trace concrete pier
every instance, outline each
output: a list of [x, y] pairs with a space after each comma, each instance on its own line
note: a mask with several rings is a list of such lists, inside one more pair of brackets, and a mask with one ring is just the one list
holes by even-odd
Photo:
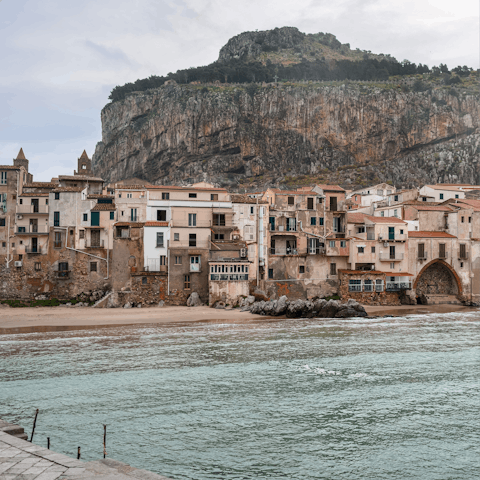
[[145, 470], [134, 468], [124, 463], [109, 459], [87, 462], [77, 460], [36, 445], [14, 435], [24, 433], [22, 428], [18, 427], [22, 432], [16, 432], [12, 435], [0, 429], [0, 480], [61, 480], [65, 479], [72, 480], [132, 480], [136, 479], [149, 480], [169, 480], [167, 478]]

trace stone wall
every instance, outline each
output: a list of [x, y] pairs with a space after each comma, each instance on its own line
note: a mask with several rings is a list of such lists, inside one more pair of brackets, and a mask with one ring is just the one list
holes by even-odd
[[380, 292], [355, 292], [349, 291], [349, 280], [372, 280], [374, 285], [376, 280], [382, 280], [385, 286], [386, 278], [384, 274], [373, 274], [369, 272], [363, 272], [356, 274], [347, 273], [340, 271], [339, 274], [340, 282], [339, 293], [342, 300], [353, 299], [362, 304], [367, 305], [399, 305], [401, 304], [399, 292], [388, 292], [384, 291]]
[[457, 295], [459, 292], [457, 283], [455, 278], [448, 268], [444, 265], [438, 262], [436, 262], [429, 266], [421, 275], [418, 279], [416, 285], [416, 295]]

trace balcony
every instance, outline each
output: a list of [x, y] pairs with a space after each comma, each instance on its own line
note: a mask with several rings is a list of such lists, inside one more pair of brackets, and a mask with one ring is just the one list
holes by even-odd
[[168, 271], [168, 267], [166, 264], [162, 264], [160, 258], [147, 258], [147, 263], [144, 267], [144, 271], [147, 272], [154, 272], [167, 273]]
[[387, 262], [398, 262], [404, 260], [404, 254], [402, 253], [395, 253], [394, 255], [387, 253], [381, 253], [380, 256], [380, 261]]
[[459, 250], [458, 257], [459, 259], [464, 260], [465, 260], [469, 258], [469, 252], [465, 251]]
[[25, 247], [25, 253], [28, 254], [42, 254], [42, 247], [40, 246], [33, 247], [29, 246], [31, 247]]
[[313, 255], [325, 255], [326, 253], [326, 248], [324, 247], [309, 247], [308, 250], [308, 254]]
[[179, 248], [183, 249], [187, 248], [202, 249], [210, 249], [210, 243], [209, 241], [201, 240], [197, 239], [196, 241], [170, 241], [170, 248], [173, 249]]
[[210, 276], [210, 280], [215, 281], [248, 281], [248, 274], [211, 274]]
[[49, 213], [49, 209], [48, 205], [17, 205], [16, 208], [16, 213], [19, 214], [47, 214]]
[[85, 248], [101, 248], [101, 249], [105, 248], [104, 245], [104, 240], [93, 240], [89, 239], [91, 240], [85, 240]]
[[379, 241], [384, 242], [404, 242], [408, 239], [408, 235], [406, 234], [397, 234], [393, 235], [379, 236]]
[[22, 234], [48, 234], [49, 232], [49, 227], [46, 225], [28, 225], [24, 226], [17, 226], [17, 229], [16, 233], [21, 235]]
[[411, 289], [412, 287], [412, 283], [410, 282], [386, 282], [386, 291], [398, 291], [402, 290]]
[[71, 273], [71, 269], [66, 269], [68, 270], [58, 270], [55, 272], [57, 277], [60, 278], [65, 278], [63, 279], [69, 278]]
[[290, 256], [299, 255], [303, 256], [307, 255], [307, 249], [287, 248], [270, 248], [270, 255], [283, 256]]

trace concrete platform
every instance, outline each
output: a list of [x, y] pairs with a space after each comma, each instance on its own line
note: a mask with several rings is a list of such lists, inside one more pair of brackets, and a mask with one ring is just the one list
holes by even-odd
[[114, 480], [130, 480], [134, 479], [155, 480], [169, 480], [167, 478], [145, 470], [134, 468], [124, 463], [109, 459], [89, 462], [73, 459], [67, 456], [36, 445], [0, 430], [0, 480]]

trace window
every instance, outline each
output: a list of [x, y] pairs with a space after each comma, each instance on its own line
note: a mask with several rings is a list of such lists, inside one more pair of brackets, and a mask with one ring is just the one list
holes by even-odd
[[472, 217], [468, 217], [468, 223], [472, 223]]
[[54, 226], [60, 226], [60, 212], [54, 212]]
[[364, 248], [363, 246], [359, 246], [357, 247], [358, 251], [359, 254], [363, 254], [364, 252]]
[[19, 204], [22, 205], [23, 203], [23, 199], [19, 199]]
[[288, 205], [294, 205], [295, 197], [288, 197]]
[[404, 230], [402, 229], [400, 229], [400, 234], [404, 234]]
[[86, 222], [88, 221], [88, 214], [83, 214], [83, 221]]
[[459, 195], [457, 194], [455, 194], [455, 199], [458, 199], [459, 197]]
[[371, 247], [371, 253], [375, 253], [375, 247]]
[[175, 256], [174, 259], [175, 265], [182, 265], [182, 256]]
[[439, 258], [446, 258], [446, 244], [439, 244]]
[[394, 197], [394, 201], [398, 201], [399, 197], [400, 196], [396, 195]]
[[384, 211], [381, 211], [380, 216], [383, 217], [384, 217], [385, 213]]
[[97, 272], [97, 262], [90, 262], [90, 272]]
[[169, 200], [169, 192], [162, 192], [162, 200]]
[[179, 233], [174, 233], [174, 241], [179, 241]]
[[110, 213], [110, 220], [114, 220], [114, 213], [116, 212], [112, 211]]
[[337, 275], [336, 263], [331, 263], [330, 266], [330, 275]]
[[13, 249], [15, 247], [15, 243], [13, 241], [12, 246]]
[[197, 193], [189, 193], [189, 198], [197, 198]]
[[214, 240], [224, 240], [224, 234], [214, 234]]
[[466, 245], [467, 244], [460, 244], [460, 249], [459, 254], [460, 252], [460, 257], [461, 259], [465, 259], [467, 258]]
[[188, 226], [193, 227], [197, 226], [196, 225], [196, 214], [194, 214], [190, 213], [189, 215], [188, 213]]
[[185, 275], [184, 278], [184, 288], [185, 290], [189, 290], [190, 288], [190, 275]]
[[84, 239], [85, 237], [85, 230], [79, 230], [79, 239]]
[[465, 217], [463, 216], [461, 216], [461, 223], [465, 223], [464, 222]]
[[68, 272], [68, 262], [59, 262], [58, 265], [58, 271], [61, 272]]
[[148, 284], [148, 280], [147, 277], [142, 277], [142, 284], [144, 285]]
[[157, 210], [157, 221], [166, 221], [166, 210]]
[[418, 258], [420, 259], [424, 259], [426, 258], [425, 253], [425, 244], [423, 243], [419, 243], [418, 246]]
[[130, 220], [132, 222], [136, 222], [137, 220], [137, 208], [133, 208], [131, 209]]
[[444, 194], [442, 193], [441, 192], [439, 196], [441, 201], [442, 200], [444, 199]]
[[218, 201], [218, 194], [212, 194], [210, 195], [211, 197], [211, 201]]
[[35, 262], [34, 267], [35, 271], [40, 271], [41, 269], [41, 263], [39, 262]]
[[335, 248], [336, 244], [337, 243], [333, 240], [331, 240], [329, 241], [329, 245], [331, 248]]
[[269, 279], [273, 279], [273, 269], [269, 268], [271, 269], [268, 269], [268, 277]]
[[7, 172], [2, 172], [1, 171], [0, 184], [6, 184], [7, 182]]
[[250, 208], [250, 214], [253, 215], [254, 213], [254, 208], [252, 205]]
[[422, 201], [425, 202], [427, 201], [427, 198], [426, 197], [422, 197]]
[[6, 248], [6, 242], [2, 242], [2, 247], [5, 248]]
[[0, 218], [0, 226], [4, 226], [6, 225], [5, 220], [5, 218]]
[[60, 198], [60, 194], [59, 192], [55, 192], [54, 194], [54, 198], [55, 200], [59, 200]]
[[319, 217], [319, 226], [323, 226], [324, 224], [324, 219], [323, 217]]
[[390, 264], [390, 269], [394, 270], [395, 268], [395, 264], [396, 263], [392, 262]]
[[54, 248], [61, 248], [62, 244], [62, 236], [61, 232], [54, 232]]
[[165, 266], [167, 263], [167, 257], [165, 255], [161, 255], [160, 258], [160, 264], [161, 266]]
[[25, 233], [26, 229], [25, 227], [20, 227], [19, 225], [18, 229], [18, 233]]
[[189, 246], [192, 247], [196, 247], [197, 245], [196, 238], [196, 234], [189, 234]]
[[463, 262], [460, 262], [460, 268], [463, 268], [464, 265]]
[[305, 272], [305, 266], [301, 265], [300, 267], [299, 265], [299, 272], [300, 274], [304, 274]]
[[348, 283], [348, 291], [351, 292], [361, 292], [362, 290], [362, 281], [360, 280], [349, 280]]
[[216, 226], [225, 226], [226, 224], [225, 218], [225, 214], [213, 214], [213, 225]]
[[394, 209], [394, 217], [398, 217], [398, 210], [396, 209]]
[[315, 226], [316, 224], [316, 217], [311, 217], [310, 220], [310, 224], [311, 226]]
[[132, 193], [127, 193], [127, 198], [132, 198]]
[[157, 232], [156, 237], [156, 247], [164, 247], [164, 233], [162, 232]]
[[86, 165], [84, 164], [82, 164], [82, 169], [86, 170], [84, 169], [86, 169]]
[[122, 198], [122, 194], [120, 193], [119, 192], [118, 198]]
[[19, 255], [18, 256], [20, 261], [23, 259], [23, 255], [21, 254]]
[[190, 271], [193, 272], [200, 272], [200, 264], [201, 266], [200, 256], [191, 256], [190, 259]]
[[340, 246], [341, 248], [345, 248], [346, 246], [346, 242], [347, 241], [344, 240], [340, 241]]
[[314, 209], [314, 198], [307, 198], [307, 209], [311, 210]]

